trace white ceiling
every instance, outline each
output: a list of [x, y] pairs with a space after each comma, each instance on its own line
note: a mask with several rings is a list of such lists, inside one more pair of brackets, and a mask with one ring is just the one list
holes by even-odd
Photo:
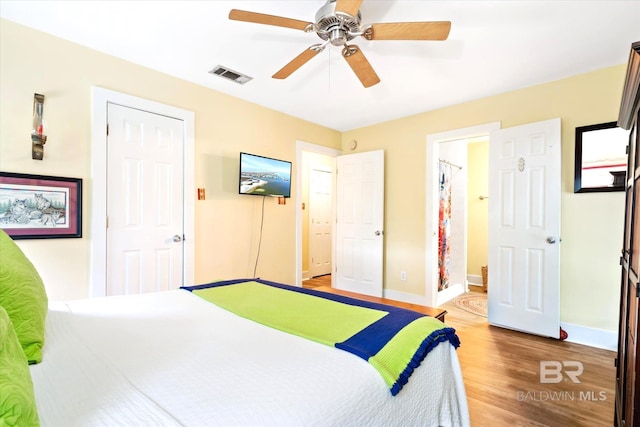
[[[291, 29], [229, 20], [228, 13], [233, 8], [311, 21], [324, 0], [284, 1], [22, 1], [0, 0], [0, 13], [2, 17], [127, 60], [339, 131], [344, 131], [468, 101], [627, 62], [631, 43], [640, 40], [640, 1], [396, 1], [364, 0], [361, 9], [363, 24], [386, 22], [450, 20], [453, 24], [447, 41], [368, 41], [360, 37], [350, 42], [359, 45], [382, 81], [378, 85], [364, 89], [340, 54], [340, 48], [330, 46], [285, 80], [274, 80], [270, 76], [309, 46], [322, 41], [314, 34]], [[218, 64], [253, 77], [249, 83], [241, 85], [207, 73]]]

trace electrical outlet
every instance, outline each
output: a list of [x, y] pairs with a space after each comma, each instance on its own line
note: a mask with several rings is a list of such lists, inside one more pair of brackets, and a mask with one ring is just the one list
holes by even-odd
[[406, 272], [402, 271], [400, 274], [400, 280], [402, 281], [406, 281]]

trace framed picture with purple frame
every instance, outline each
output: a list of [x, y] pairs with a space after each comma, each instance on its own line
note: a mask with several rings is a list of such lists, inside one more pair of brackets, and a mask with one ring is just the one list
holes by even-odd
[[5, 172], [0, 172], [0, 228], [15, 240], [20, 239], [71, 238], [82, 238], [82, 178], [73, 178]]

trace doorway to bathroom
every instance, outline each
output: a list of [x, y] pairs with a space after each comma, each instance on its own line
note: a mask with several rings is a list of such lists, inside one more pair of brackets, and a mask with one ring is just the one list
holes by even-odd
[[488, 264], [488, 179], [489, 175], [488, 164], [489, 134], [492, 130], [499, 129], [501, 125], [497, 122], [479, 126], [430, 135], [427, 137], [426, 258], [426, 304], [432, 306], [439, 306], [468, 291], [470, 286], [479, 286], [478, 290], [482, 290], [482, 267]]

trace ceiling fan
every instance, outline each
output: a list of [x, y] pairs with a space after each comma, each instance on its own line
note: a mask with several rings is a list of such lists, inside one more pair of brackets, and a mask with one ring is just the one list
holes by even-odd
[[347, 43], [357, 36], [361, 36], [368, 40], [446, 40], [449, 34], [451, 21], [381, 23], [361, 25], [361, 19], [360, 6], [363, 0], [327, 0], [326, 4], [321, 7], [316, 13], [315, 22], [308, 22], [300, 20], [234, 9], [229, 12], [229, 19], [234, 20], [289, 28], [309, 32], [314, 32], [325, 42], [312, 45], [275, 73], [272, 77], [276, 79], [285, 79], [326, 48], [329, 44], [343, 47], [341, 53], [365, 88], [372, 86], [380, 82], [380, 78], [357, 45]]

